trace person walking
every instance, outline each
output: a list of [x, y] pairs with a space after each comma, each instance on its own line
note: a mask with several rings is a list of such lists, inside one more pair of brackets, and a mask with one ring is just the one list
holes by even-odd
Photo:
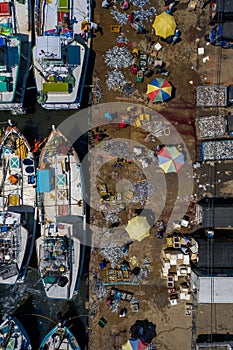
[[99, 23], [91, 22], [89, 22], [89, 25], [92, 32], [95, 33], [99, 32], [101, 35], [102, 37], [103, 33], [103, 29], [104, 28], [100, 27]]

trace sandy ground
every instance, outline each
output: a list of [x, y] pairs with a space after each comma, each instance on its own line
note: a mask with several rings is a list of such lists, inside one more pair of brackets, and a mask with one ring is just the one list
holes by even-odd
[[[139, 266], [146, 257], [150, 258], [149, 276], [138, 286], [127, 286], [127, 291], [131, 291], [138, 298], [140, 306], [137, 314], [129, 310], [125, 318], [121, 318], [116, 314], [111, 312], [105, 302], [105, 298], [98, 300], [93, 290], [96, 275], [101, 278], [103, 273], [99, 268], [101, 258], [97, 249], [93, 249], [90, 266], [89, 290], [90, 294], [89, 303], [91, 313], [89, 335], [89, 350], [110, 349], [121, 349], [121, 345], [129, 339], [129, 329], [137, 319], [147, 319], [156, 324], [157, 336], [153, 341], [155, 349], [164, 350], [183, 350], [194, 349], [196, 339], [200, 334], [221, 333], [232, 333], [232, 317], [228, 311], [229, 305], [194, 305], [192, 316], [185, 316], [185, 301], [174, 307], [169, 304], [166, 288], [166, 280], [160, 279], [161, 250], [165, 242], [157, 239], [153, 227], [150, 236], [144, 239], [141, 243], [135, 242], [130, 246], [130, 256], [136, 256]], [[166, 68], [170, 71], [169, 80], [175, 88], [175, 98], [168, 102], [155, 105], [149, 102], [148, 107], [160, 113], [174, 125], [185, 142], [193, 162], [200, 159], [199, 141], [196, 136], [195, 125], [195, 117], [206, 113], [211, 114], [216, 113], [216, 109], [210, 109], [206, 111], [195, 109], [195, 89], [198, 85], [211, 84], [233, 84], [233, 75], [231, 69], [231, 54], [229, 50], [223, 50], [206, 44], [204, 36], [208, 31], [208, 6], [202, 10], [198, 8], [194, 11], [188, 11], [187, 6], [188, 2], [183, 0], [178, 3], [174, 16], [181, 32], [181, 41], [172, 46], [162, 42], [163, 49], [157, 54], [166, 64]], [[95, 22], [99, 22], [105, 34], [96, 33], [93, 43], [93, 49], [96, 53], [94, 78], [100, 78], [104, 96], [102, 102], [108, 102], [125, 101], [120, 92], [108, 90], [105, 82], [107, 72], [107, 68], [104, 63], [104, 54], [106, 50], [114, 46], [118, 35], [110, 32], [110, 26], [116, 24], [109, 11], [101, 8], [101, 2], [97, 1], [95, 11]], [[223, 195], [230, 195], [232, 186], [232, 176], [226, 175], [224, 171], [230, 169], [232, 162], [225, 162], [214, 167], [205, 164], [195, 175], [200, 184], [205, 184], [216, 171], [220, 180], [214, 188], [205, 191], [196, 184], [193, 191], [198, 199], [208, 194]], [[125, 73], [129, 80], [136, 84], [137, 90], [130, 101], [145, 104], [146, 100], [145, 96], [146, 86], [151, 78], [144, 78], [144, 83], [137, 83], [128, 68]], [[141, 50], [146, 50], [146, 40], [143, 35], [135, 34], [128, 24], [122, 27], [122, 32]], [[117, 132], [115, 127], [107, 126], [107, 133], [112, 137], [130, 137], [128, 129]], [[168, 194], [176, 195], [175, 177], [167, 177]], [[166, 223], [172, 201], [167, 200], [162, 217]], [[159, 1], [154, 4], [158, 14], [164, 10], [163, 1]], [[106, 325], [103, 329], [97, 324], [101, 316], [108, 320]], [[193, 209], [195, 201], [190, 203], [189, 214], [194, 215]], [[142, 143], [142, 136], [139, 132], [133, 136]], [[198, 55], [198, 47], [204, 47], [204, 55]], [[101, 178], [108, 173], [106, 166], [102, 171]], [[152, 41], [159, 42], [158, 38], [152, 36]], [[151, 22], [146, 26], [150, 30]], [[94, 231], [94, 240], [98, 238]], [[203, 61], [204, 56], [208, 59]], [[110, 176], [107, 181], [111, 182]]]

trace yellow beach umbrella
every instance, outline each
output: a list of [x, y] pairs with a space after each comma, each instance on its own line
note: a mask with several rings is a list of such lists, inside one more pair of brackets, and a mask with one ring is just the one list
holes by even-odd
[[129, 234], [130, 238], [134, 239], [135, 240], [140, 241], [149, 235], [150, 226], [146, 218], [147, 217], [140, 216], [136, 216], [129, 220], [128, 224], [125, 229], [128, 234]]
[[155, 18], [154, 24], [153, 22], [152, 26], [155, 31], [155, 34], [165, 39], [170, 36], [173, 36], [175, 32], [176, 27], [176, 23], [174, 17], [171, 15], [165, 12], [164, 12], [159, 15], [158, 14]]

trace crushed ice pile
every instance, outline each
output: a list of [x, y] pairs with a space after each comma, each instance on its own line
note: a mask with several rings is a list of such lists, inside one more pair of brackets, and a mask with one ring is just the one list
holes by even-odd
[[125, 77], [124, 74], [116, 69], [115, 68], [112, 72], [108, 72], [108, 76], [106, 82], [109, 90], [114, 89], [112, 90], [118, 89], [122, 89], [126, 83]]
[[122, 47], [114, 46], [113, 48], [106, 51], [105, 56], [105, 63], [108, 67], [116, 69], [125, 68], [130, 67], [128, 66], [132, 65], [133, 60], [131, 55], [129, 51], [124, 47]]

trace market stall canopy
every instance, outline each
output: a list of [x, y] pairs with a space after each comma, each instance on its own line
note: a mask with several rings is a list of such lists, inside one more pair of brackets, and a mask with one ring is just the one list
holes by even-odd
[[179, 151], [176, 146], [165, 146], [157, 153], [158, 164], [164, 171], [166, 173], [174, 172], [178, 172], [183, 165], [185, 161], [184, 158], [184, 154]]
[[127, 343], [123, 344], [122, 346], [122, 350], [149, 350], [148, 345], [144, 344], [140, 339], [135, 340], [131, 339], [132, 340], [128, 340]]
[[170, 83], [166, 80], [161, 78], [154, 78], [147, 86], [147, 91], [146, 93], [147, 95], [153, 103], [162, 102], [170, 98], [172, 93], [172, 87]]
[[171, 15], [165, 12], [164, 12], [159, 15], [156, 15], [154, 23], [152, 25], [156, 35], [165, 39], [169, 37], [174, 35], [176, 27], [176, 23], [174, 17]]
[[150, 226], [146, 218], [147, 217], [140, 216], [136, 216], [129, 220], [128, 224], [125, 229], [126, 231], [132, 239], [140, 241], [149, 235]]

